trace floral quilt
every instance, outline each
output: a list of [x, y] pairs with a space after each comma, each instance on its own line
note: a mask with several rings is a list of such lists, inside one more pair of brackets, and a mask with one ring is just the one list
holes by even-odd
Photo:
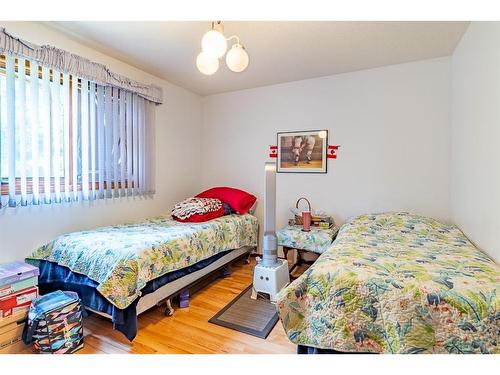
[[296, 249], [306, 250], [320, 254], [329, 248], [332, 243], [334, 237], [338, 231], [338, 227], [334, 227], [326, 229], [313, 227], [312, 226], [309, 232], [302, 231], [302, 226], [290, 225], [277, 232], [278, 245]]
[[385, 213], [360, 216], [342, 227], [337, 238], [329, 249], [300, 277], [279, 293], [277, 304], [281, 321], [290, 340], [296, 344], [348, 352], [403, 353], [500, 353], [500, 266], [473, 245], [456, 226], [444, 224], [429, 218], [403, 213]]
[[180, 223], [166, 217], [148, 219], [138, 223], [105, 227], [63, 235], [51, 242], [35, 250], [26, 260], [31, 263], [41, 260], [50, 261], [69, 268], [74, 272], [85, 275], [99, 284], [97, 290], [116, 307], [123, 309], [127, 307], [141, 294], [141, 290], [147, 282], [168, 273], [191, 265], [221, 252], [246, 246], [256, 246], [258, 234], [258, 220], [247, 213], [246, 215], [228, 215], [203, 223]]

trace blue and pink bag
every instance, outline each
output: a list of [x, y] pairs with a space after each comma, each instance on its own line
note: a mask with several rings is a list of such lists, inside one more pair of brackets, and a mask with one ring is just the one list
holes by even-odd
[[67, 291], [56, 291], [40, 297], [32, 301], [28, 316], [28, 320], [23, 333], [23, 342], [28, 345], [34, 343], [35, 348], [41, 353], [60, 354], [69, 354], [75, 352], [83, 347], [83, 318], [86, 314], [78, 295], [76, 293]]

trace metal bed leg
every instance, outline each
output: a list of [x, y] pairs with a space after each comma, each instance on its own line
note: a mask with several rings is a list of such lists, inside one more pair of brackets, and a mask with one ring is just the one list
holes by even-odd
[[245, 264], [250, 264], [251, 262], [251, 253], [248, 253], [246, 257], [245, 258]]
[[174, 313], [174, 308], [173, 308], [171, 303], [171, 299], [170, 298], [166, 300], [166, 307], [164, 313], [165, 316], [172, 316]]

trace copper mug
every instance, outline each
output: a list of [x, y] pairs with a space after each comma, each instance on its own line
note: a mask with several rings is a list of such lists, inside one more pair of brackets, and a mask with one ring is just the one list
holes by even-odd
[[309, 211], [303, 211], [302, 213], [303, 231], [308, 232], [310, 231], [311, 219], [311, 212]]

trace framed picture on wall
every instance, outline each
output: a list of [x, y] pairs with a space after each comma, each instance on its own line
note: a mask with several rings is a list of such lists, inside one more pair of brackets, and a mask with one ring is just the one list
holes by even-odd
[[308, 130], [306, 131], [282, 132], [277, 133], [277, 172], [286, 173], [327, 173], [327, 160], [328, 130]]

